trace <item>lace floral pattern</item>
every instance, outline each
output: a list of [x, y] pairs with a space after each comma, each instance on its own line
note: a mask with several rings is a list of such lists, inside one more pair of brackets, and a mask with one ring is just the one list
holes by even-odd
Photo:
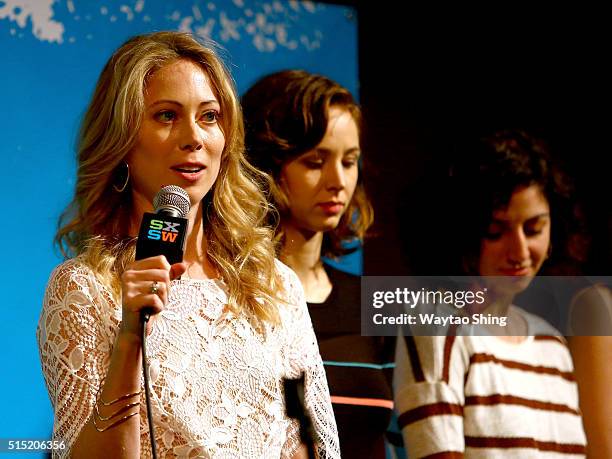
[[[324, 371], [299, 280], [290, 269], [278, 262], [277, 267], [284, 281], [288, 305], [281, 307], [282, 326], [266, 326], [263, 333], [257, 332], [245, 316], [239, 317], [224, 311], [227, 295], [221, 281], [179, 280], [172, 282], [168, 306], [154, 323], [147, 342], [156, 437], [159, 457], [262, 458], [291, 457], [300, 442], [297, 423], [285, 417], [281, 378], [306, 374], [306, 404], [318, 434], [317, 449], [320, 458], [340, 458], [336, 427]], [[121, 318], [121, 309], [88, 268], [77, 259], [65, 262], [52, 273], [45, 296], [37, 334], [43, 371], [54, 410], [54, 437], [72, 445], [91, 414], [97, 390], [107, 371], [111, 352]], [[150, 448], [144, 398], [141, 402], [141, 457], [150, 457]]]

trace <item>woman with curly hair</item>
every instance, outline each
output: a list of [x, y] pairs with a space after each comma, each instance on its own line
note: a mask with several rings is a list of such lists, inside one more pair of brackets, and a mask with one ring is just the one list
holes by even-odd
[[[479, 276], [471, 279], [474, 287], [485, 293], [481, 305], [450, 308], [455, 318], [469, 319], [462, 324], [436, 330], [440, 336], [412, 336], [408, 333], [398, 341], [394, 387], [399, 419], [410, 458], [433, 457], [559, 457], [585, 457], [586, 442], [578, 400], [578, 390], [573, 373], [573, 362], [565, 340], [556, 329], [540, 317], [517, 306], [515, 297], [525, 291], [551, 254], [551, 249], [564, 252], [563, 240], [567, 233], [565, 214], [568, 209], [569, 188], [564, 176], [552, 161], [544, 143], [522, 131], [500, 131], [461, 147], [452, 170], [449, 200], [454, 213], [443, 215], [448, 218], [446, 247], [456, 269], [440, 274]], [[481, 323], [482, 312], [501, 320]]]
[[[153, 314], [148, 326], [148, 372], [152, 388], [152, 412], [158, 449], [161, 457], [291, 457], [301, 451], [298, 424], [285, 415], [281, 379], [305, 373], [305, 404], [313, 418], [319, 457], [339, 457], [336, 429], [324, 372], [300, 283], [294, 273], [273, 257], [272, 230], [264, 222], [268, 207], [260, 187], [267, 179], [244, 160], [242, 116], [231, 78], [212, 48], [181, 32], [160, 32], [131, 38], [114, 53], [102, 72], [80, 130], [76, 191], [73, 201], [62, 217], [56, 241], [69, 258], [51, 274], [37, 331], [42, 365], [55, 414], [53, 437], [66, 443], [64, 453], [76, 457], [148, 457], [151, 448], [141, 387], [141, 314], [146, 307]], [[154, 195], [165, 185], [181, 186], [189, 196], [188, 229], [183, 262], [170, 265], [163, 255], [135, 261], [136, 238], [143, 212], [152, 211]]]

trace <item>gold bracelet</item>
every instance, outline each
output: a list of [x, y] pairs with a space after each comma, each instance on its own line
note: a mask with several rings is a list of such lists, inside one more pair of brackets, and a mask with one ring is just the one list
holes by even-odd
[[133, 393], [123, 395], [109, 402], [107, 402], [103, 401], [101, 396], [100, 389], [98, 389], [96, 400], [97, 404], [98, 402], [100, 403], [104, 406], [109, 406], [114, 404], [120, 401], [125, 400], [132, 397], [137, 396], [141, 394], [141, 391], [140, 391]]
[[98, 432], [103, 432], [117, 425], [138, 414], [139, 414], [139, 411], [127, 415], [111, 424], [105, 427], [101, 428], [97, 426], [95, 413], [94, 412], [93, 420], [93, 424], [95, 428]]
[[99, 409], [97, 404], [94, 405], [95, 414], [100, 421], [107, 421], [126, 411], [135, 406], [137, 406], [141, 403], [139, 401], [137, 402], [130, 403], [120, 408], [112, 414], [106, 417], [104, 417], [100, 414]]

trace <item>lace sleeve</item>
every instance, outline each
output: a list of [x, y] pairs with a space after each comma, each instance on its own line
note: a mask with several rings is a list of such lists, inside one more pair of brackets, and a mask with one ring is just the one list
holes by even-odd
[[95, 394], [108, 368], [111, 348], [117, 330], [120, 314], [110, 295], [95, 279], [92, 272], [76, 260], [70, 260], [61, 265], [51, 274], [44, 297], [43, 306], [37, 330], [37, 337], [42, 369], [54, 412], [53, 439], [64, 441], [66, 448], [53, 457], [66, 457], [79, 434], [89, 418], [95, 399]]
[[[340, 458], [339, 440], [326, 377], [309, 313], [307, 307], [302, 286], [296, 274], [286, 266], [282, 265], [281, 271], [292, 317], [289, 321], [289, 338], [288, 355], [290, 371], [289, 377], [297, 377], [302, 371], [305, 375], [305, 404], [310, 414], [317, 437], [316, 442], [316, 448], [319, 458]], [[291, 457], [287, 450], [294, 452], [297, 447], [297, 426], [292, 424], [294, 431], [288, 436], [289, 440], [283, 452], [283, 457]]]

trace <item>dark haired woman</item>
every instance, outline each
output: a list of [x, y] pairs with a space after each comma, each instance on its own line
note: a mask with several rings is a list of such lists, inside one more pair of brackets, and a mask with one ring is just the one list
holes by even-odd
[[454, 208], [462, 213], [459, 227], [449, 231], [450, 243], [456, 247], [457, 260], [463, 274], [481, 276], [487, 288], [486, 308], [508, 319], [504, 330], [483, 328], [477, 334], [462, 326], [450, 329], [446, 336], [406, 336], [398, 341], [397, 364], [394, 376], [395, 398], [409, 457], [584, 457], [585, 440], [572, 361], [566, 342], [551, 325], [513, 304], [515, 296], [526, 289], [549, 255], [551, 247], [551, 234], [562, 225], [559, 212], [568, 196], [562, 174], [552, 166], [545, 145], [520, 131], [503, 131], [483, 139], [463, 152], [453, 173]]
[[394, 345], [378, 338], [360, 336], [360, 278], [340, 271], [324, 263], [322, 256], [334, 258], [346, 253], [345, 243], [362, 238], [372, 219], [372, 211], [360, 179], [361, 133], [361, 112], [349, 91], [326, 77], [301, 71], [283, 71], [264, 77], [249, 89], [242, 99], [246, 128], [247, 155], [255, 166], [272, 175], [274, 181], [269, 192], [269, 198], [278, 210], [280, 219], [276, 236], [279, 243], [279, 257], [296, 272], [304, 287], [311, 316], [326, 371], [339, 433], [342, 456], [353, 458], [385, 458], [385, 434], [393, 408], [390, 378]]

